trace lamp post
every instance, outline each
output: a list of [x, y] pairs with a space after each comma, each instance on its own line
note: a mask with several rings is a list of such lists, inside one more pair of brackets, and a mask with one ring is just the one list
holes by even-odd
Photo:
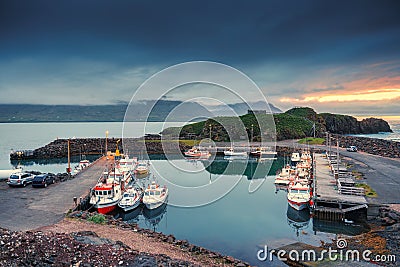
[[108, 137], [109, 131], [108, 130], [104, 133], [106, 134], [105, 147], [106, 159], [108, 159]]
[[252, 123], [251, 125], [251, 138], [250, 142], [254, 141], [253, 140], [253, 133], [254, 127], [253, 129], [254, 125]]
[[212, 126], [210, 123], [209, 128], [209, 134], [210, 142], [212, 139], [212, 134], [211, 130]]

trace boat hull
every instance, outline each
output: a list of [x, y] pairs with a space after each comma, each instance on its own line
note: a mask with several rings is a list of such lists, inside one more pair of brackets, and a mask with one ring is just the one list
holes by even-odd
[[298, 202], [292, 201], [288, 199], [288, 204], [294, 209], [300, 211], [298, 210], [302, 210], [305, 209], [309, 207], [309, 202]]
[[235, 157], [247, 157], [247, 153], [245, 152], [236, 152], [224, 151], [224, 155], [226, 156]]
[[111, 212], [116, 208], [119, 201], [119, 199], [108, 203], [102, 203], [100, 204], [98, 203], [94, 205], [94, 208], [97, 209], [98, 212], [102, 214], [107, 214]]
[[130, 211], [136, 208], [140, 205], [140, 201], [135, 202], [134, 204], [130, 205], [126, 205], [119, 203], [118, 205], [121, 209], [125, 211], [125, 212]]
[[161, 201], [160, 202], [146, 203], [145, 202], [145, 207], [150, 210], [153, 210], [158, 208], [159, 207], [165, 203]]
[[115, 211], [116, 205], [111, 205], [113, 206], [107, 206], [97, 207], [97, 209], [98, 213], [103, 214], [107, 214], [113, 211], [114, 209]]

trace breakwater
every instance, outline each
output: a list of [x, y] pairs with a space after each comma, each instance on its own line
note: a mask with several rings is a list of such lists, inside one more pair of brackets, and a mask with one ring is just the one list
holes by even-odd
[[[162, 141], [158, 138], [127, 138], [123, 139], [123, 145], [119, 142], [117, 138], [107, 138], [107, 147], [109, 151], [115, 151], [118, 141], [118, 148], [123, 154], [124, 148], [128, 149], [127, 153], [133, 155], [143, 155], [145, 152], [152, 155], [159, 154], [183, 152], [191, 147], [183, 142], [179, 142], [179, 147], [177, 147], [177, 142], [172, 140], [170, 141]], [[349, 146], [354, 145], [361, 151], [372, 154], [392, 158], [400, 158], [400, 142], [391, 141], [389, 140], [360, 137], [341, 135], [331, 135], [332, 145], [336, 145], [336, 140], [339, 140], [339, 145], [344, 148]], [[66, 158], [68, 154], [68, 139], [57, 139], [42, 147], [27, 151], [12, 151], [10, 154], [10, 160], [29, 160]], [[105, 155], [106, 138], [79, 138], [77, 139], [70, 139], [70, 149], [71, 157], [82, 155]], [[277, 146], [276, 150], [279, 156], [287, 156], [294, 151], [299, 149], [291, 147]]]
[[[177, 150], [183, 152], [191, 147], [179, 141], [179, 148], [176, 146], [178, 145], [176, 141], [171, 141], [161, 142], [160, 139], [136, 138], [127, 138], [123, 139], [122, 145], [119, 138], [108, 138], [106, 143], [106, 138], [78, 138], [76, 139], [70, 139], [70, 156], [89, 155], [104, 155], [106, 150], [106, 145], [108, 151], [114, 151], [118, 148], [121, 153], [123, 153], [125, 147], [127, 153], [138, 155], [142, 154], [146, 151], [147, 154], [155, 154], [176, 153]], [[66, 158], [68, 155], [68, 139], [57, 139], [42, 147], [33, 150], [13, 151], [10, 154], [10, 160], [22, 160], [47, 159]]]
[[332, 145], [336, 145], [336, 141], [339, 140], [339, 146], [345, 148], [351, 146], [356, 146], [358, 149], [360, 151], [375, 155], [392, 158], [400, 158], [400, 142], [391, 141], [389, 140], [361, 137], [341, 135], [332, 135]]

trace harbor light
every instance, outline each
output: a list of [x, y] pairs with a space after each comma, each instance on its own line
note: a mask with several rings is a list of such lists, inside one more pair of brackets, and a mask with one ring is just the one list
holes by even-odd
[[107, 129], [105, 133], [106, 134], [105, 147], [106, 159], [108, 159], [108, 136], [109, 132]]

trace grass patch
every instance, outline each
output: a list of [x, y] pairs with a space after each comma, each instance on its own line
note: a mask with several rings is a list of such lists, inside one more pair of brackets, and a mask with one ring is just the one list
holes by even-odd
[[378, 196], [375, 190], [371, 188], [368, 184], [363, 184], [359, 183], [359, 184], [354, 185], [359, 188], [364, 188], [365, 190], [365, 194], [367, 197], [371, 197], [374, 198]]
[[200, 142], [200, 140], [180, 140], [180, 142], [188, 146], [195, 146], [199, 144]]
[[86, 220], [93, 222], [97, 224], [105, 224], [106, 220], [105, 216], [101, 214], [96, 214], [91, 216]]
[[357, 180], [362, 180], [363, 178], [363, 174], [357, 171], [353, 170], [352, 173], [352, 174], [355, 178]]
[[308, 138], [304, 138], [298, 141], [298, 143], [303, 144], [318, 145], [322, 145], [325, 141], [325, 139], [324, 138], [320, 138], [306, 137]]

